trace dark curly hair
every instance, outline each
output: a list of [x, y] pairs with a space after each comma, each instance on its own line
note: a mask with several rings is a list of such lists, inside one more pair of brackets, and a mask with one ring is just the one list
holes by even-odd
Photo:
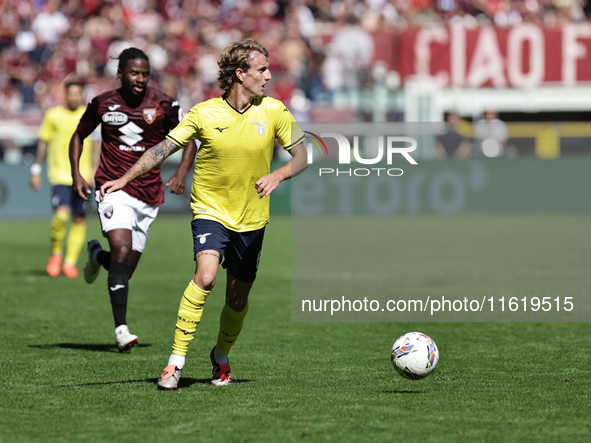
[[129, 61], [135, 59], [140, 58], [146, 60], [149, 64], [149, 59], [147, 55], [141, 50], [135, 47], [131, 47], [126, 49], [121, 52], [119, 56], [115, 59], [119, 60], [118, 67], [119, 70], [124, 71]]
[[268, 52], [261, 43], [253, 39], [248, 38], [241, 42], [236, 42], [232, 43], [222, 51], [221, 57], [218, 63], [219, 69], [218, 81], [221, 89], [227, 91], [231, 88], [232, 85], [238, 81], [235, 73], [238, 68], [246, 71], [250, 68], [251, 52], [260, 52], [268, 58], [269, 56]]

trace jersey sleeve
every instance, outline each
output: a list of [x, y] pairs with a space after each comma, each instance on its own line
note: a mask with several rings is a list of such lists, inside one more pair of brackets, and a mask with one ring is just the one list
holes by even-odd
[[81, 118], [75, 133], [78, 134], [81, 140], [83, 140], [90, 135], [101, 122], [101, 118], [98, 112], [98, 101], [96, 96], [88, 105], [84, 113]]
[[195, 140], [199, 138], [199, 113], [197, 109], [193, 108], [182, 118], [182, 121], [165, 137], [183, 149], [191, 140]]
[[46, 113], [44, 117], [38, 134], [38, 138], [43, 141], [48, 142], [52, 139], [55, 129], [52, 116], [53, 116], [53, 109], [49, 109]]
[[280, 102], [276, 123], [276, 138], [286, 151], [296, 146], [304, 141], [304, 134], [300, 127], [289, 110]]
[[177, 100], [172, 100], [170, 106], [167, 116], [165, 126], [167, 132], [171, 131], [174, 128], [182, 121], [184, 113]]

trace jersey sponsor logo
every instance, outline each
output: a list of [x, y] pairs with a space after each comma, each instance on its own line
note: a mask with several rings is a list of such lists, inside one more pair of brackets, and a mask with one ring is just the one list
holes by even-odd
[[114, 104], [116, 105], [108, 106], [108, 108], [110, 111], [114, 111], [120, 107], [122, 105], [118, 104]]
[[145, 147], [141, 146], [135, 146], [119, 145], [119, 149], [122, 151], [133, 152], [143, 152], [147, 149]]
[[145, 108], [147, 109], [143, 109], [143, 115], [144, 119], [148, 124], [152, 124], [155, 121], [157, 113], [157, 109], [155, 108]]
[[120, 125], [125, 124], [128, 120], [128, 116], [125, 114], [121, 112], [109, 112], [104, 114], [103, 113], [102, 120], [103, 122], [114, 125]]
[[253, 124], [257, 126], [257, 131], [259, 135], [264, 135], [265, 131], [264, 125], [267, 123], [268, 123], [269, 120], [262, 122], [250, 122]]
[[205, 244], [207, 235], [208, 236], [212, 234], [210, 233], [204, 233], [206, 234], [201, 234], [197, 235], [197, 238], [201, 239], [199, 240], [200, 244]]
[[144, 132], [142, 128], [141, 128], [133, 122], [129, 122], [128, 124], [120, 128], [119, 131], [123, 134], [118, 137], [129, 146], [133, 146], [144, 139], [140, 134]]
[[229, 128], [230, 127], [223, 127], [225, 128], [217, 127], [213, 129], [217, 129], [220, 133], [224, 132], [222, 131]]
[[114, 207], [110, 206], [103, 211], [103, 216], [104, 214], [105, 218], [110, 219], [113, 215], [113, 208]]

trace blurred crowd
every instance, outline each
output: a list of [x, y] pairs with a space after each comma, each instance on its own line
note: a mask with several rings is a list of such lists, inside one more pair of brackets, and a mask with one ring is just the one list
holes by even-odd
[[347, 85], [347, 72], [368, 67], [375, 52], [371, 32], [437, 24], [472, 27], [484, 25], [509, 26], [524, 22], [553, 26], [586, 19], [588, 4], [583, 0], [363, 0], [106, 0], [3, 0], [0, 4], [0, 118], [31, 112], [40, 113], [61, 101], [61, 85], [65, 77], [73, 74], [84, 81], [87, 98], [117, 86], [115, 57], [126, 47], [137, 46], [149, 55], [155, 83], [168, 94], [179, 99], [184, 109], [220, 93], [217, 84], [217, 61], [220, 51], [232, 41], [252, 37], [262, 42], [270, 52], [273, 78], [268, 94], [287, 102], [296, 97], [313, 102], [329, 101], [331, 92]]

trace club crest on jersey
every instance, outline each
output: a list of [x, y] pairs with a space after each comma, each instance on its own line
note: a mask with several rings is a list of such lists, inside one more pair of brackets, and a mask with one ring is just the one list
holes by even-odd
[[253, 124], [257, 126], [257, 131], [259, 135], [264, 135], [265, 131], [265, 127], [264, 126], [269, 120], [262, 122], [250, 122]]
[[110, 219], [113, 215], [113, 208], [114, 207], [110, 206], [103, 211], [103, 216], [104, 214], [105, 218]]
[[199, 239], [200, 244], [205, 244], [207, 235], [208, 236], [212, 234], [210, 233], [204, 233], [206, 234], [201, 234], [197, 235], [197, 239], [198, 237]]
[[152, 124], [154, 121], [156, 117], [157, 113], [157, 109], [155, 108], [145, 108], [147, 109], [143, 109], [143, 115], [144, 119], [148, 124]]

